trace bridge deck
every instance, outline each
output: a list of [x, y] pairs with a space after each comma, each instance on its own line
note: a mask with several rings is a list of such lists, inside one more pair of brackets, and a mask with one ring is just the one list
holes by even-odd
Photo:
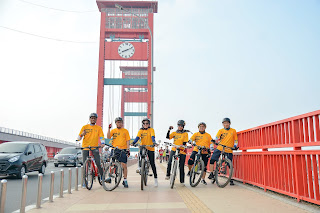
[[121, 185], [115, 190], [111, 192], [106, 192], [96, 181], [91, 191], [84, 189], [79, 189], [79, 191], [73, 191], [71, 195], [65, 194], [63, 198], [56, 198], [53, 203], [47, 203], [43, 204], [41, 209], [33, 209], [27, 212], [33, 213], [48, 212], [131, 212], [173, 212], [177, 213], [182, 212], [268, 212], [307, 212], [305, 209], [299, 208], [298, 203], [293, 205], [271, 197], [265, 194], [256, 190], [249, 190], [240, 183], [233, 186], [228, 186], [224, 188], [220, 188], [210, 183], [206, 186], [200, 184], [195, 188], [190, 187], [187, 179], [185, 188], [177, 185], [174, 189], [169, 189], [169, 181], [164, 180], [165, 176], [165, 164], [157, 164], [159, 184], [157, 188], [153, 186], [153, 177], [149, 177], [149, 185], [144, 192], [140, 190], [140, 176], [135, 173], [136, 165], [130, 166], [128, 179], [129, 187], [127, 190]]

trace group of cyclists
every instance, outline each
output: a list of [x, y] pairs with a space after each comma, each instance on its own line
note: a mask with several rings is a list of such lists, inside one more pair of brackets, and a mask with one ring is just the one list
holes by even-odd
[[[168, 139], [174, 139], [173, 144], [181, 147], [179, 152], [180, 158], [179, 166], [180, 180], [180, 184], [184, 186], [185, 173], [184, 168], [186, 157], [186, 145], [191, 144], [195, 145], [188, 161], [188, 171], [187, 175], [190, 176], [190, 171], [194, 163], [195, 155], [197, 154], [198, 150], [197, 146], [203, 146], [205, 147], [200, 154], [205, 166], [210, 159], [210, 173], [208, 179], [214, 179], [213, 168], [215, 162], [219, 159], [223, 146], [231, 147], [224, 150], [228, 157], [232, 162], [233, 150], [238, 148], [238, 142], [236, 130], [230, 127], [231, 123], [230, 118], [225, 118], [222, 120], [223, 128], [219, 130], [214, 140], [206, 130], [206, 123], [202, 122], [198, 123], [198, 129], [199, 131], [193, 134], [189, 140], [188, 134], [189, 130], [185, 130], [186, 121], [180, 119], [177, 123], [177, 131], [171, 132], [173, 126], [169, 127], [166, 137]], [[123, 169], [123, 175], [124, 179], [122, 183], [126, 189], [128, 186], [127, 176], [128, 172], [127, 164], [127, 160], [130, 155], [130, 138], [128, 130], [124, 128], [123, 118], [117, 117], [115, 121], [116, 128], [111, 130], [112, 126], [110, 123], [108, 127], [107, 138], [112, 140], [112, 146], [118, 149], [111, 149], [111, 155], [115, 154]], [[132, 146], [136, 146], [140, 139], [140, 145], [148, 145], [146, 148], [149, 161], [153, 172], [154, 180], [154, 185], [158, 187], [158, 181], [157, 170], [155, 164], [155, 149], [154, 147], [158, 145], [155, 139], [155, 131], [150, 125], [150, 121], [147, 117], [142, 120], [142, 126], [133, 142]], [[96, 124], [98, 116], [96, 113], [91, 113], [89, 117], [91, 123], [82, 127], [77, 140], [83, 139], [82, 147], [97, 147], [100, 142], [103, 147], [105, 144], [104, 136], [102, 128]], [[171, 169], [172, 158], [177, 148], [173, 147], [169, 155], [166, 175], [165, 179], [169, 181]], [[95, 162], [100, 162], [99, 148], [92, 151]], [[87, 158], [89, 154], [89, 149], [83, 148], [83, 159]], [[97, 163], [98, 170], [101, 178], [103, 175], [103, 170], [100, 164]], [[210, 158], [210, 153], [213, 143], [218, 143], [218, 146], [214, 149], [213, 153]], [[204, 172], [202, 178], [201, 183], [207, 185], [205, 180], [206, 172]], [[141, 165], [138, 164], [137, 173], [139, 173]], [[234, 185], [233, 181], [231, 180], [229, 185]]]

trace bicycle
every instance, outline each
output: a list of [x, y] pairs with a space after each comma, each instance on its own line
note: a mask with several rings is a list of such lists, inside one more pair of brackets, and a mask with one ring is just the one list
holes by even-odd
[[[198, 151], [196, 155], [195, 156], [194, 163], [192, 168], [190, 172], [190, 184], [192, 187], [196, 187], [200, 182], [204, 172], [205, 168], [204, 162], [201, 157], [201, 154], [202, 150], [206, 150], [209, 149], [204, 146], [198, 146], [194, 144], [193, 146], [197, 147], [198, 149]], [[197, 176], [198, 175], [200, 176]]]
[[[88, 155], [88, 156], [84, 164], [84, 172], [83, 176], [86, 188], [89, 190], [91, 190], [93, 183], [93, 179], [94, 181], [96, 177], [98, 177], [98, 181], [100, 185], [102, 185], [102, 181], [99, 173], [98, 168], [94, 159], [92, 156]], [[90, 147], [84, 147], [80, 148], [81, 150], [88, 149], [89, 149], [89, 152], [92, 151], [97, 148], [101, 148], [101, 146], [97, 146], [93, 147], [89, 146]], [[104, 169], [104, 167], [102, 164], [102, 169]]]
[[109, 145], [106, 144], [106, 146], [113, 148], [114, 151], [113, 152], [109, 159], [109, 163], [106, 164], [106, 167], [103, 174], [102, 181], [103, 179], [102, 184], [103, 188], [107, 191], [111, 191], [115, 189], [120, 184], [122, 177], [122, 173], [123, 169], [118, 159], [119, 157], [119, 153], [118, 156], [115, 152], [115, 150], [120, 150], [121, 152], [125, 152], [123, 150], [113, 146]]
[[[146, 186], [147, 186], [147, 182], [149, 174], [150, 163], [148, 158], [147, 151], [146, 147], [154, 147], [154, 145], [139, 145], [140, 153], [140, 162], [141, 170], [140, 168], [141, 182], [141, 190], [143, 190], [143, 187]], [[152, 176], [151, 174], [150, 176]]]
[[175, 154], [173, 156], [173, 161], [170, 177], [170, 185], [171, 189], [173, 188], [174, 184], [177, 171], [178, 165], [178, 161], [180, 158], [180, 153], [179, 155], [180, 149], [181, 148], [187, 148], [187, 146], [181, 145], [177, 145], [166, 142], [163, 143], [167, 143], [165, 144], [172, 146], [176, 148]]
[[221, 152], [221, 154], [218, 161], [217, 160], [214, 174], [214, 178], [212, 182], [214, 184], [215, 181], [220, 188], [224, 188], [230, 181], [232, 177], [233, 173], [233, 165], [231, 160], [227, 157], [225, 152], [225, 148], [229, 148], [233, 150], [237, 150], [233, 147], [229, 147], [221, 144], [216, 143], [214, 144], [219, 145], [223, 147], [223, 149]]

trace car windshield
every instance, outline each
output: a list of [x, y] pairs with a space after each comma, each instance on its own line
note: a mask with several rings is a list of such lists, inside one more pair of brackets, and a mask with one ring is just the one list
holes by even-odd
[[64, 148], [61, 150], [62, 151], [58, 153], [60, 154], [75, 154], [79, 151], [77, 149], [73, 148]]
[[7, 142], [5, 143], [0, 144], [0, 153], [20, 153], [24, 152], [28, 144], [21, 143]]

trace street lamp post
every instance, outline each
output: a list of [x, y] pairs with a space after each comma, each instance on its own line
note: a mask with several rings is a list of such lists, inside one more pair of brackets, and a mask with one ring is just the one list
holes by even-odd
[[119, 9], [129, 13], [139, 18], [139, 20], [141, 20], [148, 29], [151, 37], [151, 126], [153, 127], [154, 116], [153, 112], [154, 108], [154, 97], [153, 95], [154, 85], [153, 68], [154, 70], [153, 61], [154, 61], [153, 58], [154, 54], [153, 53], [153, 35], [151, 30], [149, 26], [140, 16], [133, 12], [123, 8], [124, 7], [118, 4], [115, 4], [115, 7]]

